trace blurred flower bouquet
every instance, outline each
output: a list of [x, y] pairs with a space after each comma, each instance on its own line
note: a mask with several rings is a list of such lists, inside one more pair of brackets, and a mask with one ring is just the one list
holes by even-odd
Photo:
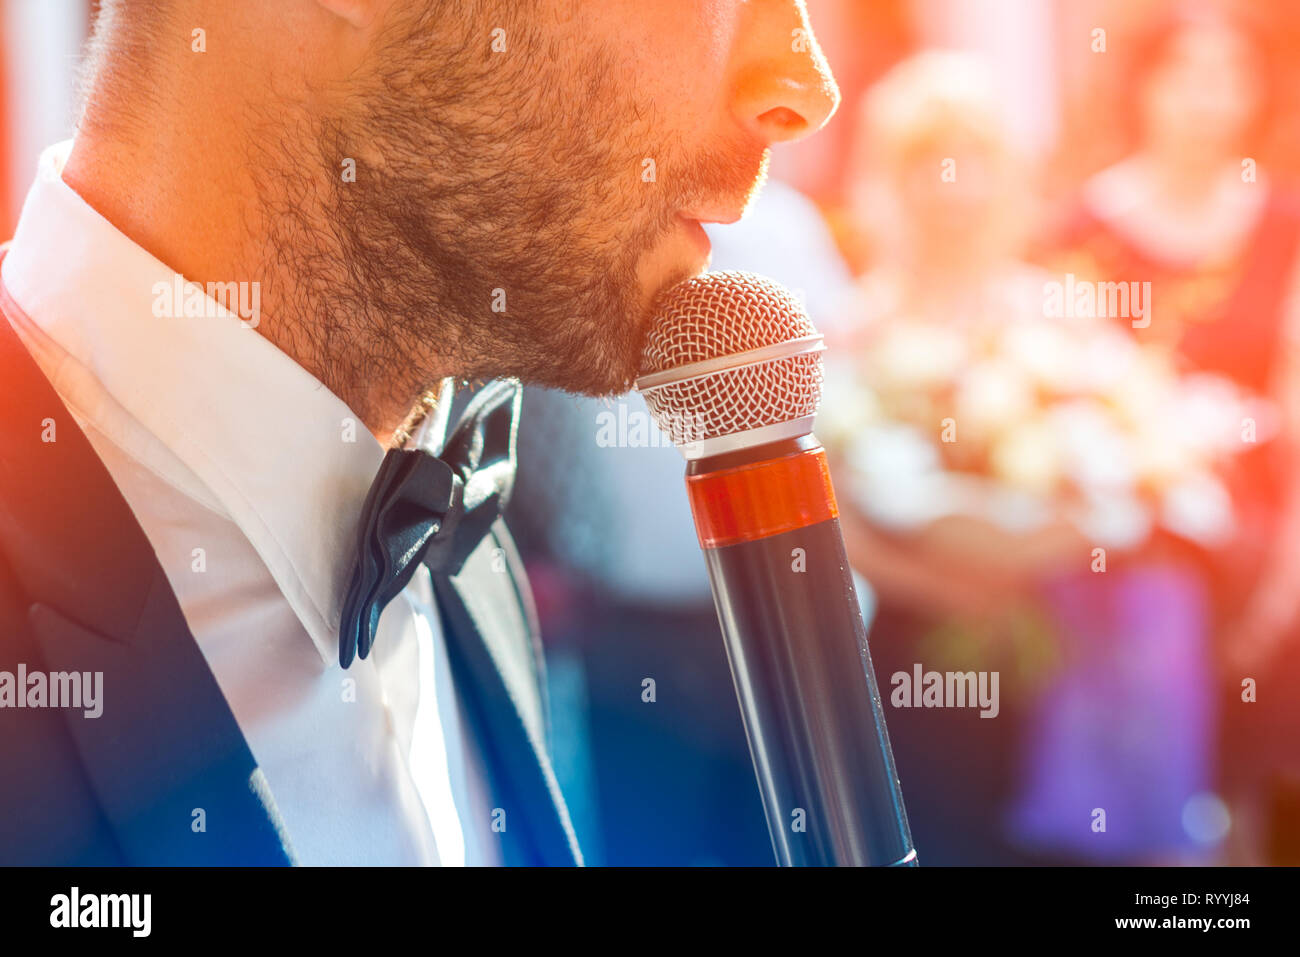
[[817, 433], [846, 465], [853, 487], [843, 490], [864, 515], [883, 528], [907, 532], [949, 515], [981, 519], [1006, 532], [1028, 532], [1063, 519], [1097, 545], [1120, 548], [1138, 547], [1157, 526], [1207, 548], [1221, 543], [1233, 532], [1233, 505], [1223, 478], [1233, 457], [1270, 438], [1277, 428], [1277, 413], [1268, 401], [1245, 393], [1227, 379], [1206, 374], [1180, 375], [1170, 354], [1136, 342], [1123, 327], [1102, 319], [1059, 319], [1006, 302], [1007, 309], [984, 310], [940, 324], [893, 311], [862, 326], [852, 345], [831, 353]]

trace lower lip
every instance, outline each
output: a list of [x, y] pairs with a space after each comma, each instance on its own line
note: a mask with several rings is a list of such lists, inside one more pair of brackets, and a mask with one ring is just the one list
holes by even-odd
[[708, 255], [711, 251], [711, 243], [707, 234], [702, 225], [697, 220], [681, 219], [687, 232], [703, 254]]

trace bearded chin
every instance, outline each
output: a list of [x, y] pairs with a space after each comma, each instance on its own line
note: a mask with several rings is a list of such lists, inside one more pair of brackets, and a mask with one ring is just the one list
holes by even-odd
[[648, 309], [633, 280], [615, 286], [607, 276], [597, 289], [575, 299], [556, 297], [543, 302], [523, 303], [519, 318], [498, 327], [476, 366], [478, 378], [515, 377], [528, 384], [591, 396], [605, 396], [627, 393], [639, 369]]
[[475, 331], [481, 358], [479, 378], [510, 376], [529, 384], [590, 396], [606, 396], [627, 393], [640, 369], [642, 351], [654, 300], [650, 290], [644, 289], [637, 270], [638, 261], [652, 241], [653, 229], [643, 229], [637, 237], [595, 247], [576, 229], [572, 244], [533, 251], [529, 256], [497, 264], [504, 275], [507, 269], [517, 293], [492, 323], [470, 322], [464, 327]]

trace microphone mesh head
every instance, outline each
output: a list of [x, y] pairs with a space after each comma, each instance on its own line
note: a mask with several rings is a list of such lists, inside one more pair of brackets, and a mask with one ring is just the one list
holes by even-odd
[[[664, 294], [643, 351], [642, 376], [816, 335], [814, 325], [793, 295], [774, 281], [752, 273], [734, 271], [701, 274], [676, 285]], [[823, 370], [819, 352], [792, 355], [643, 390], [647, 406], [658, 425], [678, 446], [815, 415], [820, 398]]]

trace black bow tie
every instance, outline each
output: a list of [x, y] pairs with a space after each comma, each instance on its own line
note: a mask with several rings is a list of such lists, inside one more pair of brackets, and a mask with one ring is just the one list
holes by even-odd
[[522, 392], [516, 381], [496, 380], [485, 387], [472, 399], [438, 456], [421, 449], [396, 448], [388, 450], [365, 501], [358, 531], [357, 557], [342, 614], [339, 638], [340, 666], [347, 668], [358, 653], [363, 660], [371, 651], [382, 610], [402, 591], [423, 561], [434, 574], [455, 575], [486, 534], [508, 501], [515, 475], [515, 437]]

